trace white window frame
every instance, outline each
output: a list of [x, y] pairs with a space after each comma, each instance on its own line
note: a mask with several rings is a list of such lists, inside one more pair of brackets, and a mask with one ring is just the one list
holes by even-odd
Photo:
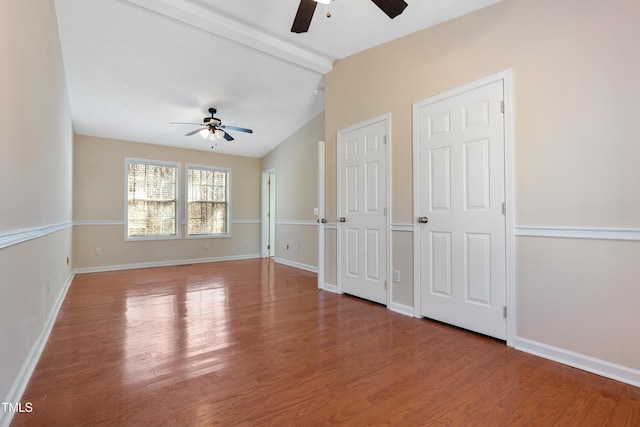
[[[175, 162], [125, 157], [124, 170], [124, 233], [125, 241], [138, 241], [161, 240], [173, 240], [181, 238], [180, 227], [181, 223], [181, 187], [180, 180], [182, 176], [181, 163]], [[128, 197], [129, 193], [128, 183], [129, 173], [129, 165], [132, 163], [137, 163], [156, 166], [176, 167], [176, 194], [175, 235], [143, 236], [129, 236], [129, 228], [128, 207], [129, 201]]]
[[[184, 234], [186, 239], [217, 238], [227, 238], [231, 237], [231, 223], [232, 201], [231, 197], [232, 175], [232, 168], [188, 163], [185, 166], [184, 192], [185, 190], [184, 205]], [[227, 224], [225, 233], [195, 234], [189, 234], [189, 169], [196, 169], [217, 172], [223, 172], [227, 174], [226, 197], [226, 208], [227, 206], [226, 218]]]

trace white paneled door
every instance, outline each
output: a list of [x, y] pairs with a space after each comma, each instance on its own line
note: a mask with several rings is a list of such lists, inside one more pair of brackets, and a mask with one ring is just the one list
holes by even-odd
[[501, 339], [506, 339], [506, 288], [505, 257], [506, 245], [504, 208], [505, 198], [505, 154], [503, 84], [501, 80], [435, 101], [415, 104], [414, 110], [418, 181], [417, 196], [420, 292], [420, 315]]
[[386, 221], [387, 199], [387, 155], [386, 144], [387, 118], [382, 118], [338, 133], [338, 139], [338, 185], [339, 199], [338, 212], [340, 217], [338, 225], [339, 235], [339, 272], [340, 291], [383, 304], [387, 303], [386, 277], [387, 273], [387, 231]]

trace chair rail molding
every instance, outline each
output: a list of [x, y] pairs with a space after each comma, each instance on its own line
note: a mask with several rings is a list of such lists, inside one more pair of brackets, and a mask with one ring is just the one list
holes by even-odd
[[2, 233], [0, 233], [0, 249], [42, 237], [73, 226], [73, 222], [70, 221], [61, 223], [41, 226], [22, 229], [12, 230]]
[[577, 239], [614, 240], [640, 241], [640, 229], [595, 228], [589, 227], [564, 227], [530, 226], [515, 226], [515, 236], [524, 237], [566, 238]]

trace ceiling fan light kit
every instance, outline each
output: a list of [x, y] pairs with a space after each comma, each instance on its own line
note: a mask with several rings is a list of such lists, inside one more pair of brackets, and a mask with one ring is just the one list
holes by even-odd
[[224, 134], [221, 130], [217, 129], [213, 131], [207, 128], [206, 129], [202, 129], [198, 132], [203, 139], [208, 139], [214, 141], [218, 140], [223, 138]]

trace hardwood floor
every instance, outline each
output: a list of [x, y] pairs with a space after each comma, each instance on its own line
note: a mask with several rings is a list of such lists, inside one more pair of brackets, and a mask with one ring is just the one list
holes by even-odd
[[32, 403], [33, 412], [16, 414], [11, 426], [92, 426], [325, 425], [530, 426], [640, 426], [640, 389], [511, 349], [501, 342], [435, 322], [398, 315], [381, 306], [351, 297], [316, 290], [316, 275], [261, 259], [79, 275], [75, 277], [44, 352], [21, 401]]

